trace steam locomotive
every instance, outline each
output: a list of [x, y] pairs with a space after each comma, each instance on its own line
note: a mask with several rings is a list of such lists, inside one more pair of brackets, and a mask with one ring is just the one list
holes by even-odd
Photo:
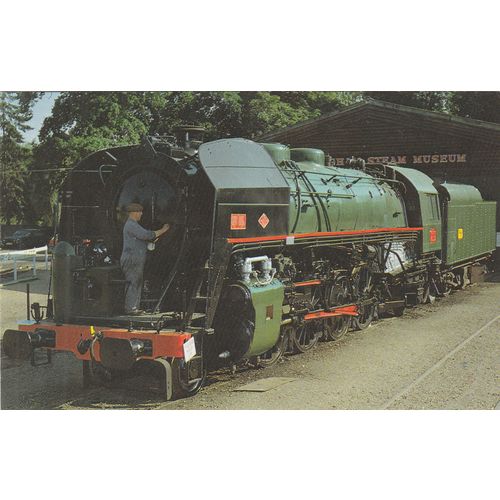
[[[47, 305], [31, 304], [30, 318], [3, 335], [3, 350], [10, 357], [35, 361], [35, 351], [71, 351], [83, 364], [83, 383], [121, 378], [145, 370], [159, 371], [163, 396], [170, 399], [196, 393], [202, 386], [208, 371], [223, 366], [245, 363], [269, 367], [285, 354], [308, 351], [320, 340], [337, 340], [351, 328], [364, 329], [381, 314], [401, 314], [407, 306], [430, 301], [472, 281], [495, 249], [495, 203], [484, 201], [476, 187], [449, 183], [437, 185], [421, 171], [390, 164], [369, 165], [354, 159], [342, 169], [328, 164], [319, 149], [291, 148], [281, 144], [261, 144], [238, 138], [203, 143], [201, 128], [184, 126], [175, 137], [147, 137], [138, 145], [111, 148], [94, 153], [81, 161], [69, 174], [60, 193], [59, 241], [54, 250], [51, 286]], [[167, 221], [172, 227], [166, 236], [149, 245], [141, 307], [147, 312], [139, 316], [124, 315], [123, 298], [126, 283], [119, 267], [126, 206], [134, 201], [144, 206], [143, 227], [155, 230]]]

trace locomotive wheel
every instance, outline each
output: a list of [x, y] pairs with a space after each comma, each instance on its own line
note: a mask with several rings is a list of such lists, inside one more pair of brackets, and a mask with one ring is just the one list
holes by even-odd
[[[326, 320], [325, 323], [324, 339], [328, 341], [334, 341], [340, 339], [348, 331], [351, 324], [351, 317], [346, 315], [346, 316], [333, 317]], [[345, 280], [341, 280], [333, 286], [327, 291], [327, 303], [328, 307], [345, 304], [349, 302], [350, 297], [348, 292], [347, 283]]]
[[187, 365], [183, 359], [173, 358], [170, 360], [172, 371], [172, 385], [173, 399], [178, 399], [194, 395], [202, 388], [207, 374], [206, 368], [203, 368], [203, 374], [201, 378], [194, 382], [190, 383], [187, 382]]
[[351, 317], [346, 315], [347, 316], [342, 316], [330, 318], [326, 321], [325, 336], [325, 340], [329, 340], [334, 341], [339, 339], [347, 333], [351, 324]]
[[434, 303], [436, 298], [435, 295], [431, 294], [431, 285], [428, 283], [426, 283], [422, 297], [421, 301], [420, 303], [424, 304], [428, 303], [432, 304]]
[[[372, 274], [371, 270], [367, 267], [361, 269], [360, 273], [356, 281], [355, 287], [358, 297], [363, 300], [368, 300], [373, 298], [372, 290], [373, 292]], [[372, 304], [360, 305], [358, 309], [358, 316], [353, 317], [353, 325], [356, 330], [365, 330], [372, 322], [375, 316], [377, 305], [376, 303], [370, 303]]]
[[317, 325], [313, 325], [314, 322], [309, 322], [301, 325], [294, 331], [293, 340], [293, 344], [296, 352], [305, 352], [313, 348], [318, 342], [322, 332], [318, 330]]
[[452, 272], [448, 272], [443, 275], [439, 281], [438, 281], [436, 286], [439, 296], [444, 297], [450, 295], [455, 278]]
[[258, 365], [262, 367], [268, 367], [273, 365], [277, 363], [282, 357], [284, 353], [285, 349], [285, 336], [283, 331], [280, 335], [277, 342], [274, 347], [259, 357]]
[[374, 318], [375, 314], [376, 304], [370, 304], [368, 305], [363, 305], [359, 307], [358, 312], [359, 315], [357, 317], [353, 317], [353, 325], [355, 329], [360, 330], [364, 330], [370, 325]]
[[282, 334], [283, 340], [283, 354], [293, 354], [295, 350], [294, 344], [295, 328], [290, 324], [285, 326], [284, 326]]
[[424, 304], [428, 302], [430, 294], [430, 287], [428, 283], [425, 283], [423, 289], [421, 296], [418, 297], [418, 303], [420, 304]]

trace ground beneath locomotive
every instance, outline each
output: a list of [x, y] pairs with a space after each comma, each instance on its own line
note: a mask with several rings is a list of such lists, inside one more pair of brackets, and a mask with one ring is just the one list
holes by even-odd
[[[152, 393], [142, 393], [131, 387], [117, 389], [100, 387], [88, 389], [81, 388], [81, 364], [69, 354], [57, 353], [53, 359], [53, 364], [34, 368], [27, 364], [19, 365], [2, 357], [1, 387], [2, 408], [42, 408], [75, 409], [96, 408], [167, 409], [489, 409], [496, 408], [500, 399], [499, 381], [500, 337], [500, 275], [495, 275], [490, 282], [478, 284], [432, 304], [407, 310], [402, 317], [379, 321], [365, 331], [349, 333], [338, 342], [321, 343], [312, 351], [301, 355], [287, 357], [284, 362], [268, 369], [245, 369], [233, 375], [227, 369], [209, 375], [208, 384], [195, 397], [166, 403]], [[15, 326], [16, 311], [22, 311], [25, 300], [21, 285], [0, 290], [1, 330]], [[264, 392], [240, 392], [234, 390], [248, 383], [270, 377], [287, 377], [295, 380]], [[32, 283], [33, 299], [43, 301], [47, 277], [40, 272], [41, 279]]]

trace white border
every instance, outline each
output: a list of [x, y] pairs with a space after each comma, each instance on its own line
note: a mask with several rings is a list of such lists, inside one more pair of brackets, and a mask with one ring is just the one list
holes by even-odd
[[[43, 2], [25, 1], [3, 5], [1, 90], [498, 90], [497, 17], [489, 2], [477, 1], [472, 4], [424, 1], [408, 3], [392, 1], [339, 3], [263, 1], [160, 2], [102, 1], [72, 2], [47, 0]], [[491, 452], [498, 450], [498, 412], [226, 412], [107, 412], [1, 412], [1, 453], [2, 488], [8, 497], [86, 497], [141, 498], [147, 495], [226, 498], [285, 497], [318, 498], [331, 495], [346, 498], [483, 498], [497, 491], [497, 468]], [[296, 437], [297, 428], [306, 428], [301, 437]]]

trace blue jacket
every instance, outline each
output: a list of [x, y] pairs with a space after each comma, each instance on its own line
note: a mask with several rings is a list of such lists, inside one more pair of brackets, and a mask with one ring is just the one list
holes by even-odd
[[145, 261], [147, 249], [147, 243], [155, 238], [156, 235], [154, 231], [148, 230], [144, 228], [136, 221], [130, 218], [126, 222], [123, 229], [123, 248], [121, 258], [121, 263], [125, 260], [133, 260], [137, 262], [141, 262]]

